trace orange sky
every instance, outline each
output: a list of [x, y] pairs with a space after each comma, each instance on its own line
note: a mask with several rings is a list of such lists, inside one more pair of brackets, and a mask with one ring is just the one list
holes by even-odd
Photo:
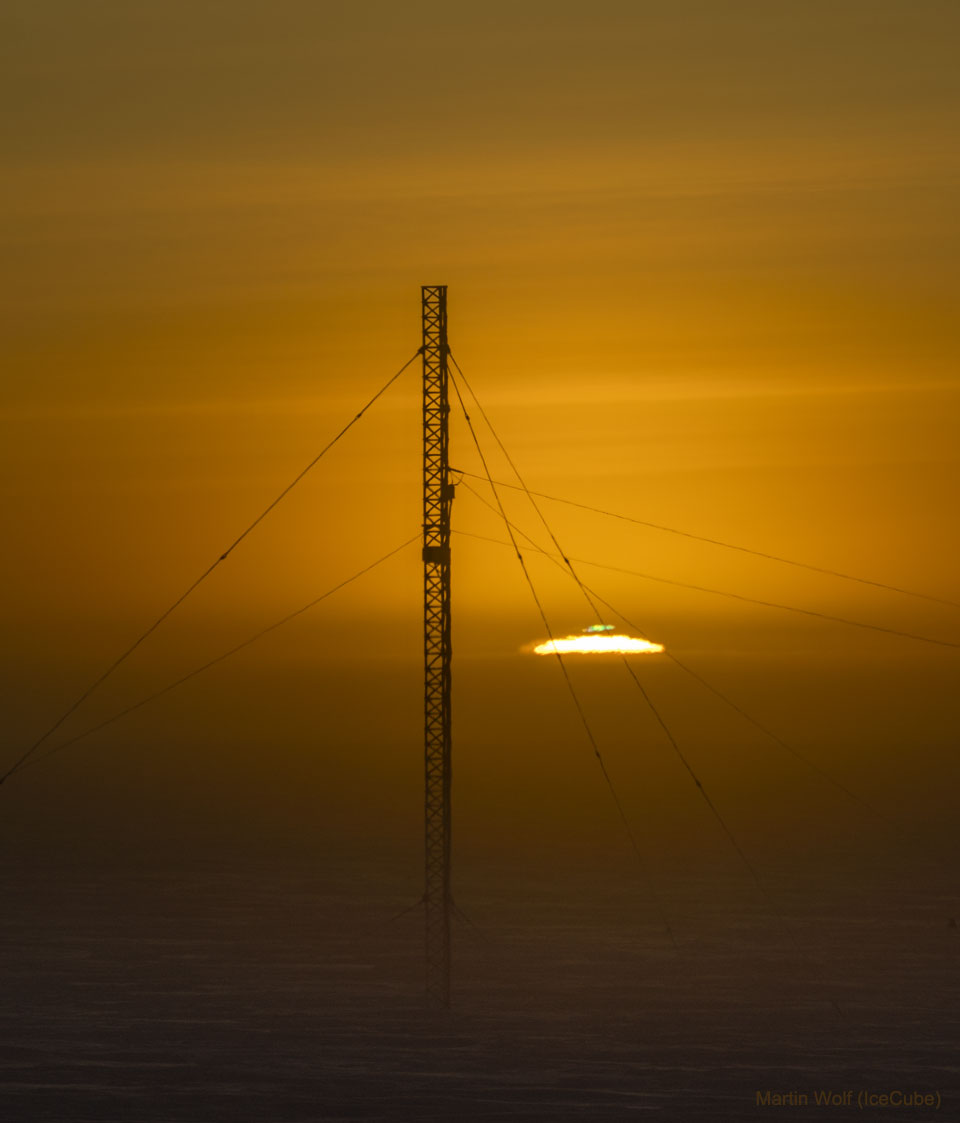
[[[452, 348], [533, 488], [957, 601], [958, 404], [957, 7], [949, 2], [717, 3], [323, 4], [81, 5], [36, 1], [11, 5], [4, 19], [2, 204], [5, 271], [3, 484], [8, 540], [2, 563], [11, 758], [237, 535], [419, 344], [419, 285], [448, 284]], [[202, 802], [217, 766], [242, 742], [242, 785], [260, 786], [265, 740], [302, 780], [311, 746], [340, 760], [339, 803], [376, 768], [415, 794], [419, 764], [419, 573], [414, 551], [350, 590], [211, 686], [21, 783], [26, 807], [42, 807], [87, 762], [106, 773], [173, 789], [177, 768], [125, 759], [131, 738], [222, 738], [195, 782]], [[917, 820], [936, 794], [956, 728], [954, 651], [830, 625], [586, 568], [584, 577], [653, 635], [848, 777], [871, 765], [880, 800], [900, 790]], [[419, 399], [415, 368], [103, 695], [104, 713], [305, 602], [418, 530]], [[517, 653], [542, 631], [508, 550], [459, 537], [454, 570], [464, 767], [477, 837], [512, 767], [534, 791], [551, 752], [498, 674], [521, 676], [567, 736], [563, 696]], [[580, 557], [958, 641], [960, 612], [786, 569], [561, 507], [546, 506], [566, 549]], [[733, 801], [766, 783], [737, 737], [688, 686], [651, 664], [651, 679], [704, 763], [728, 754], [714, 778]], [[530, 564], [561, 632], [589, 624], [577, 599], [536, 560]], [[590, 682], [614, 759], [635, 720], [614, 687]], [[456, 529], [502, 537], [492, 516], [461, 488], [454, 515]], [[357, 733], [347, 697], [368, 700], [389, 680], [389, 703]], [[479, 470], [462, 424], [454, 420], [452, 460]], [[642, 790], [644, 774], [636, 757], [618, 761], [627, 791]], [[256, 722], [227, 700], [261, 684]], [[897, 754], [908, 742], [924, 767], [910, 781]], [[353, 684], [322, 703], [324, 675]], [[477, 700], [503, 697], [501, 719]], [[768, 783], [792, 784], [778, 765]]]

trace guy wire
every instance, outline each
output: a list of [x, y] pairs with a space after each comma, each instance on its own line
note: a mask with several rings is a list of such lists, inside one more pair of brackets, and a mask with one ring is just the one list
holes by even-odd
[[419, 539], [419, 533], [331, 588], [305, 605], [259, 631], [245, 640], [170, 683], [152, 694], [127, 707], [108, 718], [54, 747], [38, 757], [24, 764], [23, 768], [33, 767], [59, 752], [88, 737], [177, 688], [212, 667], [232, 656], [283, 625], [306, 612], [344, 587], [378, 566]]
[[[555, 650], [555, 654], [568, 690], [613, 800], [634, 853], [645, 875], [650, 892], [661, 921], [675, 950], [679, 952], [679, 945], [655, 889], [645, 861], [620, 799], [604, 761], [597, 742], [575, 689], [561, 653]], [[508, 530], [512, 545], [548, 636], [553, 640], [554, 636], [541, 601], [532, 580], [495, 486], [489, 474], [486, 460], [456, 381], [451, 374], [450, 378], [476, 449]]]
[[54, 722], [0, 777], [0, 785], [23, 766], [36, 751], [126, 660], [228, 557], [233, 551], [311, 470], [400, 376], [421, 353], [422, 347], [373, 395], [353, 418], [343, 427], [295, 478], [291, 481], [179, 597], [74, 700]]

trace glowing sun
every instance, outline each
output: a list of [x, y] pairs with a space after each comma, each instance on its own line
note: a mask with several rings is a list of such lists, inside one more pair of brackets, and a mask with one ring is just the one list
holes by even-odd
[[597, 654], [610, 653], [633, 654], [663, 652], [664, 646], [646, 640], [614, 633], [613, 625], [594, 625], [587, 628], [580, 634], [545, 641], [538, 644], [533, 648], [534, 653], [539, 655], [560, 654]]

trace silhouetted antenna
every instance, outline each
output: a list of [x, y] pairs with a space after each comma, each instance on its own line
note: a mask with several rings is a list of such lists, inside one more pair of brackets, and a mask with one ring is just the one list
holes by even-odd
[[448, 437], [448, 364], [446, 286], [422, 286], [423, 444], [424, 677], [425, 811], [425, 939], [426, 999], [429, 1006], [443, 1009], [450, 1005], [451, 857], [451, 623], [450, 596], [450, 518], [453, 489], [449, 476]]

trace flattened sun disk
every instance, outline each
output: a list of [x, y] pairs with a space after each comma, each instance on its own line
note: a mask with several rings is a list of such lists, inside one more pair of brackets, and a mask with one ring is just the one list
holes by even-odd
[[654, 653], [664, 651], [663, 646], [643, 639], [616, 634], [610, 634], [611, 625], [600, 625], [585, 629], [584, 633], [542, 642], [534, 647], [534, 653], [541, 655], [577, 653], [589, 654], [610, 653]]

